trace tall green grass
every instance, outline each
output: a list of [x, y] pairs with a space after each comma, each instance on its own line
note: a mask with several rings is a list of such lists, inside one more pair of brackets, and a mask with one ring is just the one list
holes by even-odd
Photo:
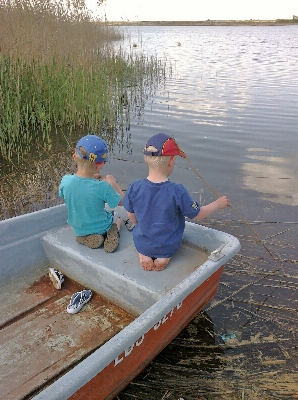
[[47, 0], [29, 0], [17, 1], [0, 0], [0, 151], [3, 157], [10, 159], [23, 153], [30, 152], [36, 141], [49, 142], [53, 132], [60, 134], [68, 130], [83, 129], [108, 135], [110, 145], [129, 124], [129, 106], [138, 98], [142, 98], [148, 89], [165, 77], [165, 65], [153, 58], [149, 59], [143, 55], [127, 54], [122, 51], [120, 46], [115, 49], [113, 42], [121, 37], [113, 27], [99, 21], [93, 21], [91, 15], [84, 6], [84, 1], [76, 1], [68, 2], [68, 7], [61, 7], [60, 2]]

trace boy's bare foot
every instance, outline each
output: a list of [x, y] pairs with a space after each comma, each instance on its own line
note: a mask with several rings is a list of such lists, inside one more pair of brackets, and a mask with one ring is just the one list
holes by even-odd
[[156, 258], [154, 261], [154, 266], [153, 270], [158, 271], [160, 271], [166, 268], [170, 260], [170, 258]]
[[143, 269], [147, 271], [154, 270], [154, 263], [151, 257], [143, 255], [139, 253], [139, 255], [140, 263]]

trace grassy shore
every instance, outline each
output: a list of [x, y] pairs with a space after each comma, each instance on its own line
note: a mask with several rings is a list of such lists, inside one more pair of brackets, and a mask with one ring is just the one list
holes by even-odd
[[143, 95], [146, 86], [163, 77], [165, 67], [153, 57], [149, 59], [143, 55], [132, 51], [127, 55], [118, 44], [117, 49], [113, 44], [122, 37], [116, 28], [100, 21], [93, 21], [87, 9], [81, 7], [81, 2], [70, 1], [67, 7], [63, 8], [60, 3], [47, 0], [35, 3], [28, 0], [17, 1], [0, 0], [0, 158], [20, 160], [22, 154], [31, 152], [36, 143], [41, 141], [44, 146], [50, 147], [54, 135], [67, 136], [67, 132], [80, 129], [100, 133], [111, 144], [119, 132], [127, 127], [129, 116], [128, 108], [135, 98]]
[[[58, 196], [58, 187], [62, 176], [75, 170], [72, 158], [73, 149], [79, 137], [87, 133], [97, 133], [107, 141], [110, 154], [119, 149], [130, 152], [130, 116], [138, 118], [142, 113], [147, 98], [154, 94], [158, 86], [163, 84], [171, 69], [164, 60], [146, 56], [128, 40], [124, 52], [121, 30], [100, 21], [94, 21], [84, 8], [53, 8], [58, 2], [47, 0], [33, 2], [29, 0], [0, 0], [0, 204], [0, 220], [62, 203]], [[77, 3], [80, 7], [83, 1], [78, 2], [70, 0], [70, 4]]]

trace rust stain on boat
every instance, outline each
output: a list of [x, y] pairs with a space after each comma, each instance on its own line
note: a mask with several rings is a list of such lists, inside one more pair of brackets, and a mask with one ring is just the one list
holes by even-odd
[[77, 314], [68, 314], [66, 308], [73, 293], [84, 289], [80, 286], [66, 277], [62, 290], [56, 290], [46, 275], [28, 287], [19, 292], [9, 294], [9, 302], [12, 311], [10, 317], [3, 312], [6, 305], [1, 305], [0, 350], [0, 389], [1, 397], [7, 400], [17, 400], [43, 387], [99, 347], [132, 321], [134, 317], [94, 292], [90, 302]]

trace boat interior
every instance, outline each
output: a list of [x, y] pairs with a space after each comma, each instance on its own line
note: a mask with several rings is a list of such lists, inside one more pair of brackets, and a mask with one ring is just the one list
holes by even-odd
[[123, 307], [135, 315], [139, 315], [161, 298], [206, 261], [210, 253], [201, 249], [185, 240], [178, 252], [172, 258], [167, 268], [162, 271], [144, 271], [140, 265], [138, 255], [133, 243], [132, 234], [123, 226], [121, 230], [120, 245], [114, 253], [106, 253], [103, 248], [92, 249], [77, 243], [70, 227], [67, 226], [51, 232], [44, 236], [42, 240], [45, 251], [50, 261], [67, 276], [80, 283], [86, 287], [103, 295], [110, 300]]

